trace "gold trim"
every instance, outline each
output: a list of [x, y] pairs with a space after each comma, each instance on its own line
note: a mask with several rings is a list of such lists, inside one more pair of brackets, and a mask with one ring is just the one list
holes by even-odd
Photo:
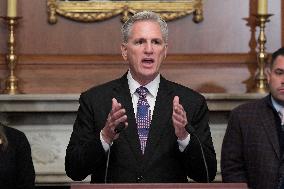
[[57, 23], [57, 14], [73, 20], [84, 22], [93, 22], [105, 20], [118, 15], [121, 14], [122, 16], [121, 20], [124, 22], [129, 18], [129, 15], [144, 10], [151, 10], [160, 14], [162, 18], [168, 21], [176, 19], [193, 13], [193, 21], [197, 23], [201, 22], [203, 19], [203, 9], [202, 0], [193, 0], [179, 1], [181, 0], [173, 1], [106, 1], [88, 2], [90, 1], [82, 2], [73, 2], [54, 0], [47, 0], [48, 14], [48, 19], [49, 23], [53, 24]]

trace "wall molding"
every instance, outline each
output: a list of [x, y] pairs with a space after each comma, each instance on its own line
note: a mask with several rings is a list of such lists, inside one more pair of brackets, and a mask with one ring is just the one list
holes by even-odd
[[[28, 65], [74, 65], [78, 64], [83, 65], [114, 65], [118, 64], [120, 65], [123, 61], [121, 55], [19, 55], [19, 66]], [[229, 63], [230, 64], [235, 64], [252, 63], [256, 62], [256, 55], [254, 54], [234, 53], [236, 54], [176, 54], [168, 55], [164, 63], [167, 64], [193, 64], [206, 63], [225, 64]], [[5, 55], [0, 54], [0, 65], [5, 64]]]
[[[93, 86], [98, 85], [121, 76], [129, 68], [120, 55], [19, 55], [19, 62], [16, 67], [16, 74], [19, 79], [19, 84], [23, 93], [32, 94], [38, 93], [42, 94], [55, 93], [79, 93]], [[178, 54], [176, 55], [169, 55], [161, 67], [163, 75], [169, 79], [194, 89], [200, 92], [209, 93], [245, 93], [250, 90], [254, 83], [254, 76], [257, 68], [256, 55], [252, 54]], [[2, 91], [4, 87], [4, 80], [8, 73], [7, 66], [4, 61], [4, 55], [0, 55], [0, 78]]]

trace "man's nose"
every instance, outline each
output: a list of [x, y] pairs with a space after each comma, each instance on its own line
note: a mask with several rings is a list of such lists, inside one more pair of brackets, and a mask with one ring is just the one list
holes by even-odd
[[280, 75], [279, 81], [281, 82], [281, 86], [284, 86], [284, 73], [281, 77]]
[[146, 54], [150, 54], [153, 53], [153, 44], [151, 42], [147, 42], [145, 45], [144, 51]]
[[281, 85], [283, 85], [284, 87], [284, 77], [282, 75], [281, 80]]

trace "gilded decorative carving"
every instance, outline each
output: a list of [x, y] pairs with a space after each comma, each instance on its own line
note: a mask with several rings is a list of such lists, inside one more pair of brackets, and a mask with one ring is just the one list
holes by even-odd
[[193, 13], [193, 21], [197, 23], [203, 21], [203, 9], [202, 0], [192, 0], [182, 1], [178, 0], [174, 1], [113, 1], [87, 1], [85, 2], [71, 1], [47, 0], [48, 14], [48, 19], [49, 23], [53, 24], [57, 23], [57, 14], [73, 20], [84, 22], [92, 22], [105, 20], [110, 18], [121, 14], [122, 16], [121, 20], [124, 22], [128, 19], [130, 15], [143, 10], [151, 10], [158, 13], [167, 21], [173, 20]]

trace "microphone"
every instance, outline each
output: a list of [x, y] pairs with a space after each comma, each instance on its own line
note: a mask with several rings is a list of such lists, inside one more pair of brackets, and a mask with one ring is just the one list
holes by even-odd
[[[110, 144], [109, 149], [107, 155], [106, 165], [105, 172], [104, 182], [105, 184], [107, 183], [108, 171], [110, 156], [111, 150], [111, 146]], [[124, 123], [119, 123], [118, 127], [117, 125], [116, 128], [114, 130], [115, 133], [117, 134], [121, 132], [126, 127]]]
[[116, 134], [121, 132], [125, 127], [125, 124], [123, 123], [119, 123], [118, 127], [117, 125], [116, 128], [115, 127], [114, 131]]
[[201, 151], [203, 161], [206, 173], [207, 184], [208, 182], [209, 184], [209, 177], [208, 168], [204, 153], [202, 145], [198, 136], [195, 134], [196, 130], [189, 124], [188, 123], [185, 127], [185, 128], [187, 132], [195, 137], [196, 137], [197, 140], [199, 144]]

